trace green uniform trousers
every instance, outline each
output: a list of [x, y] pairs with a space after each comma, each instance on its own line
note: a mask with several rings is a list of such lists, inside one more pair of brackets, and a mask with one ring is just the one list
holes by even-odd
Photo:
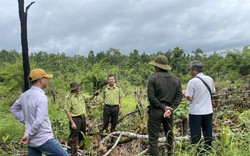
[[161, 128], [161, 124], [162, 124], [166, 139], [167, 146], [168, 156], [171, 156], [173, 152], [172, 150], [173, 142], [173, 115], [171, 114], [170, 118], [164, 118], [163, 115], [164, 113], [162, 109], [160, 109], [150, 108], [149, 113], [148, 124], [148, 128], [149, 146], [149, 152], [150, 156], [157, 156], [159, 152], [158, 149], [158, 143], [159, 135]]

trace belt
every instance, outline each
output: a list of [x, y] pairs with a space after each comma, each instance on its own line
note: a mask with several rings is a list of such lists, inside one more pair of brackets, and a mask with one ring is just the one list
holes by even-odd
[[85, 115], [80, 115], [78, 116], [74, 116], [71, 118], [85, 118]]
[[111, 107], [111, 108], [119, 106], [120, 105], [113, 105], [105, 104], [105, 106]]

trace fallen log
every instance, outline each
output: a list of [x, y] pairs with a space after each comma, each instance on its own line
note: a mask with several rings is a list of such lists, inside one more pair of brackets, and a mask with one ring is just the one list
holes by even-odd
[[108, 151], [108, 152], [103, 155], [104, 156], [108, 156], [117, 145], [119, 142], [122, 136], [122, 133], [121, 133], [115, 143]]
[[[110, 138], [118, 136], [121, 134], [126, 137], [131, 138], [137, 139], [148, 140], [148, 135], [143, 135], [130, 132], [116, 131], [114, 132], [113, 132], [109, 134], [104, 138], [101, 140], [99, 144], [103, 144], [109, 140]], [[184, 140], [188, 140], [189, 138], [189, 136], [181, 136], [179, 137], [175, 137], [174, 141], [175, 139], [175, 141]], [[160, 143], [162, 142], [166, 142], [166, 138], [164, 137], [160, 138], [159, 138], [158, 142]]]

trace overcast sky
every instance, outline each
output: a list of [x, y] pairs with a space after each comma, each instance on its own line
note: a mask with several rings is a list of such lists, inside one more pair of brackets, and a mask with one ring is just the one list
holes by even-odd
[[[126, 54], [136, 49], [140, 52], [152, 53], [154, 52], [172, 50], [179, 45], [187, 54], [200, 47], [205, 52], [211, 52], [224, 50], [237, 49], [242, 50], [243, 46], [250, 44], [250, 0], [209, 0], [205, 1], [201, 0], [37, 0], [30, 8], [28, 12], [28, 31], [29, 53], [43, 51], [51, 53], [65, 53], [69, 55], [77, 54], [86, 56], [91, 50], [95, 52], [106, 51], [110, 48], [114, 48], [119, 49], [121, 53]], [[21, 51], [20, 34], [20, 25], [18, 11], [18, 4], [17, 0], [1, 0], [0, 9], [0, 49]], [[25, 6], [30, 5], [31, 0], [25, 0]]]

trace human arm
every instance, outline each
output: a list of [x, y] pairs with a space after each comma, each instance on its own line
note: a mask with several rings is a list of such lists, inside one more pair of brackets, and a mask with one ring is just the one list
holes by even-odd
[[23, 113], [21, 109], [21, 102], [20, 97], [19, 100], [18, 98], [12, 106], [11, 106], [10, 110], [12, 113], [16, 118], [18, 120], [24, 124], [24, 117]]
[[73, 119], [72, 120], [72, 116], [70, 112], [71, 108], [71, 104], [70, 99], [71, 95], [69, 95], [71, 94], [67, 95], [66, 99], [65, 97], [65, 102], [64, 109], [66, 112], [66, 114], [71, 124], [71, 127], [74, 129], [76, 129], [76, 125]]
[[153, 105], [155, 109], [156, 108], [159, 108], [165, 111], [166, 106], [162, 103], [160, 103], [160, 102], [155, 95], [155, 89], [156, 91], [155, 86], [155, 81], [156, 81], [154, 77], [150, 76], [148, 80], [148, 85], [147, 89], [148, 99], [150, 103], [150, 105]]
[[182, 89], [180, 80], [178, 78], [177, 82], [178, 80], [178, 84], [175, 91], [174, 99], [173, 99], [171, 107], [167, 106], [164, 107], [166, 108], [164, 109], [165, 111], [163, 115], [165, 119], [165, 117], [170, 117], [170, 116], [177, 107], [178, 107], [182, 100], [183, 95], [182, 94]]
[[217, 92], [216, 91], [213, 79], [211, 77], [212, 81], [211, 79], [212, 83], [211, 93], [212, 92], [213, 93]]
[[186, 91], [182, 91], [182, 93], [183, 97], [189, 101], [192, 101], [192, 97], [190, 96], [186, 96]]
[[122, 113], [122, 101], [123, 103], [122, 98], [124, 96], [123, 92], [121, 88], [119, 88], [119, 113]]
[[179, 83], [177, 87], [174, 99], [172, 103], [172, 107], [174, 111], [177, 107], [178, 107], [181, 102], [183, 97], [182, 92], [182, 88], [181, 83], [178, 79]]
[[122, 97], [120, 97], [119, 100], [119, 113], [122, 113]]
[[71, 127], [72, 129], [76, 129], [77, 128], [75, 123], [73, 119], [72, 120], [72, 116], [70, 112], [66, 111], [67, 116], [71, 124]]
[[183, 93], [183, 95], [188, 101], [192, 101], [192, 97], [194, 92], [193, 81], [189, 81], [187, 86], [187, 90]]
[[91, 100], [95, 98], [94, 97], [99, 95], [101, 90], [100, 89], [98, 90], [93, 93], [93, 95], [87, 100]]
[[[24, 123], [24, 116], [22, 111], [21, 108], [20, 98], [17, 100], [16, 101], [11, 107], [10, 110], [16, 118], [18, 120], [23, 123]], [[19, 144], [28, 144], [30, 139], [29, 140], [29, 136], [28, 135], [24, 135], [19, 142]]]

